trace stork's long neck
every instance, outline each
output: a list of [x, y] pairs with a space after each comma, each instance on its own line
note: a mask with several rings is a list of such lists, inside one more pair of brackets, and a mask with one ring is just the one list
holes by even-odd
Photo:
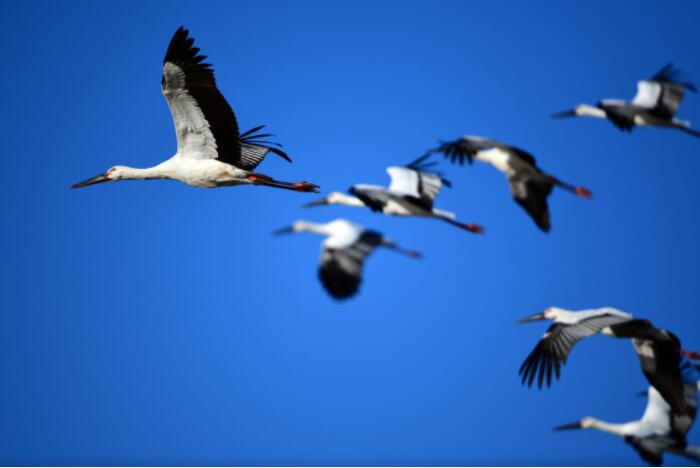
[[329, 204], [337, 204], [349, 206], [360, 207], [364, 207], [366, 206], [359, 198], [351, 196], [346, 195], [342, 193], [337, 192], [332, 194], [332, 195], [329, 199]]
[[173, 178], [174, 172], [172, 165], [169, 160], [150, 168], [136, 168], [125, 166], [120, 166], [120, 179], [125, 180], [135, 180], [156, 179]]
[[629, 423], [618, 424], [610, 423], [594, 418], [590, 418], [588, 424], [586, 428], [595, 429], [604, 432], [610, 433], [619, 436], [624, 436], [627, 432], [628, 427]]
[[323, 224], [318, 224], [306, 221], [298, 221], [294, 223], [293, 230], [296, 232], [308, 232], [323, 235], [328, 235], [328, 232]]
[[577, 116], [605, 119], [607, 118], [606, 112], [602, 109], [586, 104], [580, 104], [575, 108], [575, 112]]

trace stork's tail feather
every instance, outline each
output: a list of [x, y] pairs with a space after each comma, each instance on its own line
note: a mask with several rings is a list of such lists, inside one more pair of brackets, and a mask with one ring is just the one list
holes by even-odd
[[308, 182], [288, 182], [276, 180], [263, 174], [257, 173], [249, 173], [246, 177], [252, 184], [284, 189], [300, 192], [313, 193], [319, 193], [319, 186]]
[[289, 162], [292, 162], [291, 158], [281, 149], [282, 145], [278, 143], [265, 140], [267, 138], [276, 136], [274, 134], [266, 133], [262, 134], [257, 132], [264, 128], [264, 125], [260, 125], [245, 132], [240, 135], [240, 139], [244, 148], [246, 145], [250, 148], [259, 148], [262, 152], [261, 160], [267, 152], [271, 152], [281, 157]]

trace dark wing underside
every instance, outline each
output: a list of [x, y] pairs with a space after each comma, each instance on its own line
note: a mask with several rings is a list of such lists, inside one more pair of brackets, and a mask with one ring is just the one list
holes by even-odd
[[440, 146], [427, 151], [426, 156], [435, 153], [441, 153], [453, 163], [457, 163], [463, 165], [465, 161], [471, 164], [476, 153], [483, 149], [501, 145], [499, 143], [491, 139], [481, 138], [466, 137], [455, 140], [446, 142], [441, 142]]
[[569, 354], [575, 345], [580, 339], [594, 335], [598, 333], [607, 326], [629, 320], [629, 318], [611, 314], [604, 314], [582, 320], [574, 324], [553, 323], [534, 349], [521, 365], [519, 372], [523, 384], [532, 385], [536, 376], [538, 376], [537, 383], [538, 388], [541, 388], [544, 382], [550, 387], [553, 374], [558, 380], [561, 366], [565, 365]]
[[661, 86], [661, 91], [656, 106], [652, 109], [652, 113], [661, 118], [671, 119], [677, 111], [684, 96], [685, 89], [695, 92], [697, 92], [695, 85], [686, 81], [682, 81], [682, 72], [669, 63], [653, 76], [652, 81], [658, 82]]
[[650, 112], [660, 118], [671, 120], [677, 111], [684, 96], [684, 87], [678, 84], [669, 82], [663, 82], [661, 85], [661, 92], [656, 107]]
[[516, 157], [527, 163], [533, 167], [537, 169], [536, 161], [533, 155], [526, 151], [516, 147], [507, 145], [500, 145], [501, 148], [509, 152]]
[[[164, 71], [162, 83], [165, 92], [169, 91], [173, 93], [183, 90], [195, 100], [204, 117], [215, 140], [218, 160], [242, 168], [239, 129], [234, 112], [216, 86], [214, 74], [210, 64], [202, 63], [206, 56], [198, 54], [200, 48], [193, 47], [194, 39], [188, 37], [188, 31], [181, 26], [175, 33], [169, 45], [164, 60]], [[181, 83], [177, 76], [172, 76], [165, 66], [169, 62], [180, 69], [184, 74], [184, 84]]]
[[349, 247], [342, 249], [324, 249], [319, 270], [319, 277], [328, 293], [337, 300], [347, 299], [355, 295], [359, 289], [362, 278], [362, 272], [364, 260], [382, 241], [382, 235], [374, 231], [364, 231], [355, 243]]
[[546, 232], [550, 231], [550, 216], [547, 199], [551, 192], [553, 187], [552, 183], [540, 181], [535, 181], [525, 174], [517, 174], [508, 178], [510, 190], [514, 199], [530, 216], [539, 228]]
[[698, 404], [697, 391], [698, 391], [696, 382], [684, 382], [684, 393], [685, 405], [687, 414], [684, 415], [675, 413], [671, 415], [671, 428], [675, 433], [685, 435], [690, 431], [697, 415]]
[[611, 331], [619, 338], [631, 338], [636, 353], [639, 359], [642, 370], [648, 381], [659, 393], [671, 408], [674, 414], [681, 415], [688, 415], [685, 400], [685, 391], [680, 367], [682, 359], [680, 352], [681, 344], [677, 337], [669, 332], [656, 328], [647, 320], [636, 319], [625, 323], [611, 326]]
[[374, 212], [382, 212], [383, 208], [388, 202], [390, 198], [386, 191], [377, 189], [364, 188], [358, 187], [353, 187], [348, 191], [350, 193], [358, 198], [369, 208]]
[[638, 352], [641, 367], [649, 383], [654, 386], [670, 406], [674, 414], [681, 415], [687, 415], [687, 410], [685, 402], [685, 391], [679, 366], [681, 360], [678, 346], [672, 342], [662, 341], [643, 340], [642, 347], [647, 350], [651, 350], [653, 357], [648, 356], [646, 351], [642, 353]]
[[635, 115], [644, 110], [631, 105], [603, 104], [602, 103], [597, 106], [604, 110], [609, 120], [619, 129], [623, 131], [631, 131], [635, 126]]
[[632, 446], [642, 459], [651, 466], [661, 466], [663, 459], [662, 457], [665, 450], [671, 445], [673, 445], [673, 441], [666, 438], [655, 436], [645, 437], [641, 438], [632, 436], [627, 436], [623, 439], [631, 446]]

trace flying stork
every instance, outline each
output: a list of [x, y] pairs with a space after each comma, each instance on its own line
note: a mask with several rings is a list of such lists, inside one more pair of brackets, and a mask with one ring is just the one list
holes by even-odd
[[380, 186], [363, 184], [355, 185], [349, 189], [349, 193], [355, 196], [349, 196], [339, 192], [334, 192], [319, 200], [308, 203], [303, 207], [309, 207], [334, 204], [368, 208], [375, 212], [380, 212], [386, 215], [397, 216], [417, 216], [438, 219], [473, 233], [483, 233], [483, 228], [479, 225], [462, 223], [457, 221], [454, 213], [434, 208], [434, 201], [443, 185], [451, 188], [451, 183], [439, 174], [428, 170], [437, 163], [425, 161], [428, 156], [424, 156], [404, 166], [391, 166], [386, 169], [391, 178], [391, 182], [388, 188]]
[[317, 186], [307, 182], [283, 182], [253, 171], [269, 151], [291, 162], [290, 158], [272, 143], [263, 140], [273, 135], [258, 133], [264, 126], [259, 126], [241, 134], [234, 112], [216, 86], [214, 74], [210, 64], [202, 63], [206, 56], [199, 54], [199, 48], [193, 47], [194, 39], [189, 37], [186, 29], [180, 27], [172, 38], [164, 58], [162, 81], [162, 91], [170, 109], [174, 122], [178, 149], [173, 157], [153, 167], [142, 169], [116, 165], [104, 173], [73, 185], [72, 189], [99, 183], [131, 179], [174, 179], [193, 186], [210, 188], [246, 184], [260, 185], [302, 192], [317, 192]]
[[571, 110], [553, 114], [554, 118], [573, 117], [590, 117], [610, 120], [613, 124], [621, 130], [630, 132], [635, 126], [646, 126], [663, 127], [677, 129], [700, 138], [700, 132], [691, 128], [690, 122], [681, 120], [674, 117], [684, 96], [685, 90], [697, 92], [695, 85], [686, 81], [681, 81], [681, 71], [669, 63], [658, 72], [651, 79], [638, 81], [637, 86], [637, 93], [631, 102], [615, 99], [603, 99], [595, 106], [580, 104]]
[[553, 372], [557, 380], [560, 375], [560, 367], [565, 365], [569, 354], [579, 340], [599, 333], [616, 338], [630, 338], [641, 365], [642, 370], [650, 384], [656, 388], [670, 405], [675, 414], [682, 415], [687, 414], [680, 366], [683, 355], [694, 358], [700, 357], [697, 353], [684, 351], [678, 338], [672, 332], [654, 327], [648, 320], [638, 319], [627, 313], [614, 308], [608, 307], [578, 311], [571, 311], [557, 307], [551, 307], [543, 312], [521, 319], [518, 323], [546, 320], [553, 322], [536, 346], [524, 361], [519, 370], [523, 383], [530, 387], [537, 375], [537, 385], [540, 389], [544, 382], [550, 387]]
[[439, 147], [429, 150], [425, 155], [440, 152], [453, 163], [457, 162], [461, 165], [466, 161], [471, 164], [474, 160], [481, 161], [492, 165], [507, 176], [511, 193], [516, 202], [526, 211], [541, 230], [547, 233], [550, 229], [550, 217], [547, 199], [555, 185], [584, 198], [589, 198], [593, 195], [588, 189], [566, 183], [542, 171], [537, 165], [534, 157], [529, 153], [521, 149], [501, 143], [495, 140], [478, 136], [465, 136], [456, 140], [442, 143]]
[[652, 385], [647, 390], [647, 405], [641, 419], [624, 423], [610, 423], [591, 417], [586, 417], [576, 422], [555, 427], [555, 431], [578, 429], [593, 429], [620, 436], [637, 451], [641, 458], [649, 464], [655, 466], [660, 466], [663, 461], [663, 454], [667, 452], [679, 455], [700, 463], [700, 447], [687, 444], [686, 437], [694, 422], [697, 412], [698, 401], [697, 394], [700, 382], [685, 382], [684, 383], [684, 395], [685, 405], [688, 410], [686, 415], [680, 416], [673, 413], [670, 406]]
[[301, 220], [294, 222], [291, 226], [275, 231], [276, 235], [306, 232], [316, 233], [327, 237], [322, 243], [322, 251], [319, 268], [319, 277], [328, 293], [336, 300], [348, 299], [357, 293], [360, 285], [364, 260], [377, 247], [384, 247], [413, 258], [422, 257], [419, 252], [404, 249], [377, 231], [371, 230], [342, 219], [337, 219], [324, 224], [313, 223]]

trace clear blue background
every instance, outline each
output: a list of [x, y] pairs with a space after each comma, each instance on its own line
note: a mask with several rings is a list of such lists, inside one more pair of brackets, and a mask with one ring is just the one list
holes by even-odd
[[[303, 464], [429, 464], [641, 464], [636, 454], [620, 440], [598, 432], [552, 433], [550, 427], [590, 415], [617, 422], [640, 418], [646, 400], [634, 396], [647, 385], [629, 343], [597, 337], [579, 344], [559, 382], [549, 391], [526, 390], [518, 380], [517, 369], [543, 332], [545, 324], [515, 326], [514, 320], [553, 305], [575, 309], [614, 305], [676, 332], [690, 350], [700, 348], [698, 184], [700, 141], [679, 132], [643, 128], [628, 136], [602, 120], [556, 121], [549, 114], [604, 97], [632, 98], [638, 79], [648, 77], [671, 60], [700, 82], [698, 2], [515, 2], [403, 2], [325, 1], [68, 3], [3, 1], [0, 82], [2, 89], [2, 281], [0, 337], [0, 461], [4, 464]], [[170, 181], [124, 182], [69, 191], [68, 186], [120, 163], [140, 167], [156, 164], [176, 152], [171, 120], [159, 88], [162, 58], [171, 36], [180, 23], [188, 27], [216, 69], [219, 86], [236, 111], [243, 129], [266, 122], [295, 160], [293, 165], [272, 156], [259, 169], [281, 179], [315, 181], [326, 191], [344, 190], [356, 182], [386, 184], [385, 166], [409, 162], [437, 140], [479, 133], [531, 150], [542, 167], [565, 180], [592, 188], [590, 202], [557, 190], [550, 199], [554, 229], [542, 234], [510, 198], [504, 176], [485, 164], [463, 168], [442, 164], [455, 186], [441, 194], [438, 205], [488, 229], [482, 238], [430, 220], [388, 218], [350, 207], [300, 208], [312, 195], [254, 187], [203, 190]], [[269, 233], [299, 218], [323, 222], [342, 216], [382, 231], [426, 256], [418, 262], [381, 250], [369, 260], [361, 294], [347, 303], [334, 303], [315, 277], [320, 238], [310, 235], [274, 239]], [[689, 94], [678, 115], [700, 124], [700, 96]], [[688, 439], [700, 444], [697, 426]]]

